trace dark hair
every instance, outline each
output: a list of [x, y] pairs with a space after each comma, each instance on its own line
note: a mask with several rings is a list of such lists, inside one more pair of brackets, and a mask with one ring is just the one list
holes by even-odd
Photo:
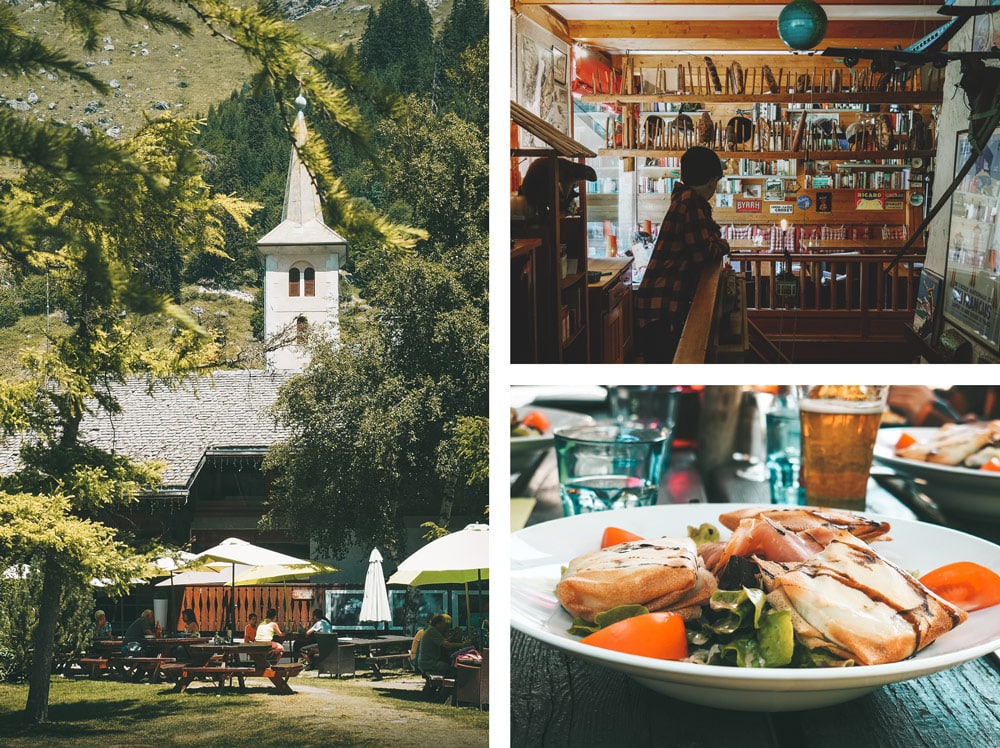
[[191, 622], [195, 622], [196, 618], [193, 609], [188, 608], [182, 611], [181, 615], [184, 621], [189, 623]]
[[319, 620], [325, 620], [332, 625], [332, 623], [325, 615], [321, 609], [317, 608], [312, 611], [312, 616]]
[[266, 618], [270, 619], [274, 619], [275, 618], [277, 614], [277, 610], [274, 608], [268, 608], [266, 614]]
[[248, 615], [248, 619], [251, 618], [256, 618], [259, 616], [254, 612], [250, 612]]

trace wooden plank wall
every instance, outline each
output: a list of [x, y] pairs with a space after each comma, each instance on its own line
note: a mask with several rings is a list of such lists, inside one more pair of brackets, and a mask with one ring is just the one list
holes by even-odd
[[[235, 588], [237, 636], [241, 636], [249, 612], [256, 612], [261, 620], [270, 606], [278, 611], [279, 626], [284, 630], [294, 622], [308, 626], [311, 619], [311, 611], [315, 608], [324, 608], [325, 590], [338, 588], [333, 585], [275, 585], [245, 586]], [[193, 608], [201, 632], [208, 634], [224, 630], [231, 588], [216, 586], [185, 586], [179, 610]], [[297, 595], [310, 594], [309, 599], [295, 599]], [[183, 625], [179, 618], [176, 623], [178, 628]]]

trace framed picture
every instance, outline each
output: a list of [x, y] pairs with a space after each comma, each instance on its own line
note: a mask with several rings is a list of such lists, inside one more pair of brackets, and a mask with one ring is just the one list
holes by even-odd
[[[334, 628], [338, 630], [344, 629], [348, 630], [362, 628], [359, 618], [364, 594], [364, 590], [326, 590], [326, 612]], [[370, 624], [363, 628], [371, 628]]]
[[972, 157], [972, 165], [951, 198], [950, 223], [943, 286], [943, 317], [978, 342], [1000, 351], [1000, 280], [998, 276], [1000, 244], [996, 223], [1000, 205], [1000, 127], [992, 133], [983, 151], [974, 157], [968, 130], [957, 133], [955, 167], [957, 176]]
[[917, 294], [914, 314], [913, 329], [921, 338], [933, 345], [937, 335], [937, 326], [941, 318], [940, 308], [941, 304], [942, 278], [925, 267], [921, 272]]
[[448, 612], [448, 592], [439, 590], [426, 590], [419, 588], [410, 587], [406, 589], [394, 589], [389, 591], [389, 601], [392, 614], [392, 627], [402, 629], [408, 632], [414, 632], [426, 625], [429, 618], [437, 613]]
[[566, 53], [557, 47], [552, 47], [553, 80], [556, 84], [565, 85], [567, 81], [567, 65], [568, 59]]

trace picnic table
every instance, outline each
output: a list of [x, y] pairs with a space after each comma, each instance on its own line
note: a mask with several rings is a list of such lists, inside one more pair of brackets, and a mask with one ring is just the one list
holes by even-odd
[[176, 662], [175, 658], [166, 658], [161, 656], [153, 657], [140, 657], [121, 655], [111, 655], [107, 661], [107, 669], [113, 673], [120, 674], [124, 679], [137, 682], [148, 676], [149, 683], [156, 683], [159, 679], [163, 666]]
[[[215, 681], [220, 692], [226, 682], [236, 678], [240, 689], [245, 689], [245, 677], [267, 677], [280, 694], [294, 694], [288, 682], [290, 678], [297, 676], [303, 669], [302, 664], [272, 664], [269, 659], [272, 651], [268, 643], [221, 644], [206, 643], [188, 646], [191, 661], [182, 665], [174, 665], [164, 669], [168, 676], [176, 678], [174, 692], [183, 692], [196, 678], [203, 677]], [[242, 655], [246, 655], [249, 661], [243, 664]]]
[[396, 660], [409, 661], [409, 651], [413, 640], [413, 636], [391, 635], [383, 635], [370, 638], [360, 638], [356, 636], [351, 640], [354, 646], [356, 656], [364, 659], [372, 671], [373, 680], [382, 680], [381, 666]]

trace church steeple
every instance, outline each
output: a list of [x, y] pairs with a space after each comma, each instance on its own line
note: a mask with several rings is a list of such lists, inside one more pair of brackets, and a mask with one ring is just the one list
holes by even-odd
[[[339, 331], [338, 314], [339, 272], [347, 257], [347, 242], [324, 223], [321, 202], [310, 174], [299, 157], [297, 149], [293, 146], [290, 157], [281, 222], [257, 242], [257, 249], [265, 268], [265, 336], [269, 341], [279, 336], [297, 339], [295, 343], [268, 354], [268, 368], [301, 370], [308, 361], [305, 334], [336, 337]], [[295, 102], [299, 109], [293, 127], [294, 142], [300, 147], [307, 142], [308, 134], [303, 110], [307, 103], [301, 92]]]

